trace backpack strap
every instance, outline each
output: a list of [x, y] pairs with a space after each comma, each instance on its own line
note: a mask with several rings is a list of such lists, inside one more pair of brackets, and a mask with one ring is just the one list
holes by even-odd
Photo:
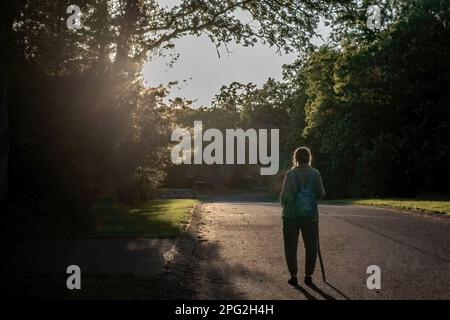
[[287, 177], [291, 186], [292, 191], [296, 185], [297, 184], [293, 183], [292, 178], [292, 176], [291, 178], [288, 171]]
[[299, 174], [299, 183], [300, 189], [299, 187], [300, 191], [301, 191], [307, 190], [307, 186], [306, 188], [301, 187], [304, 185], [303, 176], [302, 178], [301, 174]]
[[308, 190], [312, 192], [311, 187], [313, 179], [313, 177], [311, 177], [308, 184], [307, 189]]
[[302, 186], [303, 182], [304, 182], [301, 175], [299, 177], [300, 182], [297, 183], [298, 187], [299, 185], [299, 190], [302, 191], [306, 190], [311, 191], [312, 191], [311, 188], [313, 180], [313, 176], [312, 178], [311, 176], [306, 187], [304, 189]]

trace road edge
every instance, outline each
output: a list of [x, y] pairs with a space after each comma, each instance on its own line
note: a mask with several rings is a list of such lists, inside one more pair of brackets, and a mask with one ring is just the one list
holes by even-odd
[[191, 272], [194, 260], [194, 252], [198, 244], [197, 236], [201, 214], [202, 203], [196, 203], [193, 208], [190, 221], [175, 243], [173, 250], [175, 251], [173, 258], [166, 262], [164, 269], [161, 275], [160, 299], [165, 300], [188, 300], [192, 299], [193, 292], [188, 285], [188, 276]]

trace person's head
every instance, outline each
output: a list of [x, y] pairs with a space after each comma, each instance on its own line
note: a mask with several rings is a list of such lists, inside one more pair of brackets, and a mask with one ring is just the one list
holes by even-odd
[[311, 153], [308, 147], [300, 147], [296, 149], [293, 154], [293, 164], [294, 166], [305, 165], [311, 165]]

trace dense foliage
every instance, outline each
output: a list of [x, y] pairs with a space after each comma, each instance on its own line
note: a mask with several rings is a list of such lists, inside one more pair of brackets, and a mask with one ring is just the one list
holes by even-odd
[[[73, 31], [66, 27], [68, 1], [2, 1], [1, 43], [0, 150], [0, 197], [8, 210], [2, 210], [2, 222], [20, 217], [24, 221], [59, 222], [85, 229], [91, 224], [87, 211], [98, 194], [116, 192], [123, 201], [132, 202], [156, 196], [161, 186], [178, 187], [192, 186], [196, 180], [211, 180], [221, 187], [264, 186], [271, 184], [276, 192], [282, 173], [275, 177], [261, 177], [253, 166], [172, 166], [169, 161], [170, 133], [175, 126], [191, 127], [194, 120], [202, 120], [206, 128], [280, 128], [281, 169], [289, 168], [291, 152], [299, 145], [309, 145], [314, 153], [314, 165], [321, 170], [329, 197], [396, 196], [413, 196], [423, 193], [447, 193], [450, 176], [450, 111], [450, 13], [448, 0], [380, 0], [383, 18], [382, 30], [369, 30], [365, 23], [365, 9], [372, 1], [215, 1], [185, 0], [173, 7], [165, 7], [152, 0], [77, 1], [83, 12], [83, 30]], [[221, 89], [210, 107], [192, 108], [188, 101], [165, 99], [171, 87], [148, 88], [144, 85], [141, 73], [143, 62], [155, 55], [163, 55], [174, 46], [172, 40], [188, 34], [207, 34], [217, 46], [232, 41], [249, 46], [261, 41], [284, 51], [299, 52], [299, 61], [284, 67], [284, 80], [277, 82], [270, 78], [261, 89], [251, 84], [234, 83]], [[322, 15], [334, 30], [330, 42], [317, 49], [309, 42]], [[238, 18], [244, 13], [252, 17], [254, 24]]]
[[277, 127], [281, 129], [281, 143], [285, 169], [290, 166], [288, 155], [297, 146], [305, 144], [311, 148], [314, 154], [314, 165], [322, 171], [329, 197], [351, 197], [418, 196], [428, 194], [448, 194], [447, 182], [450, 177], [450, 109], [450, 10], [448, 1], [386, 1], [383, 13], [387, 17], [381, 30], [368, 30], [356, 4], [339, 13], [333, 22], [335, 31], [332, 36], [334, 40], [310, 53], [307, 57], [285, 67], [284, 80], [278, 83], [270, 79], [262, 89], [247, 90], [235, 99], [241, 104], [240, 126], [254, 126]]
[[123, 201], [139, 201], [156, 195], [167, 174], [168, 144], [180, 101], [168, 102], [164, 98], [169, 87], [148, 88], [144, 84], [141, 72], [143, 63], [153, 56], [167, 55], [174, 46], [173, 40], [186, 35], [207, 35], [216, 46], [232, 41], [251, 47], [258, 41], [275, 46], [281, 51], [306, 50], [320, 15], [329, 15], [330, 6], [338, 1], [330, 0], [319, 3], [308, 1], [270, 1], [236, 0], [223, 1], [183, 0], [172, 6], [153, 0], [116, 0], [76, 1], [82, 12], [81, 29], [71, 30], [66, 24], [69, 15], [66, 11], [72, 1], [29, 0], [1, 1], [0, 120], [0, 200], [3, 204], [1, 222], [17, 219], [30, 222], [59, 222], [85, 230], [90, 224], [88, 209], [98, 194], [116, 192]]

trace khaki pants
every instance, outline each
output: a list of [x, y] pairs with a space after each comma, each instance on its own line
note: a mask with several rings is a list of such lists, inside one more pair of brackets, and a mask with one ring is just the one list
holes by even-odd
[[285, 255], [288, 268], [291, 275], [297, 275], [297, 252], [299, 237], [299, 233], [301, 230], [305, 251], [305, 275], [312, 275], [314, 271], [316, 262], [318, 247], [318, 222], [298, 222], [285, 218], [283, 221], [283, 231]]

